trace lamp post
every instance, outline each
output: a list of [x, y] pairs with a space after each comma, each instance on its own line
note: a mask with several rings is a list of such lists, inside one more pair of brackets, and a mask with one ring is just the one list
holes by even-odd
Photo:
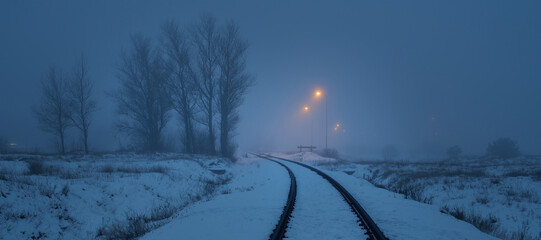
[[[325, 151], [328, 147], [328, 103], [327, 96], [325, 96]], [[322, 97], [323, 95], [322, 91], [318, 90], [316, 90], [315, 95], [318, 98]]]
[[310, 129], [310, 146], [313, 146], [312, 141], [313, 143], [313, 117], [311, 116], [312, 114], [310, 112], [310, 107], [308, 106], [304, 106], [303, 111], [310, 116], [307, 117], [309, 117], [311, 122]]

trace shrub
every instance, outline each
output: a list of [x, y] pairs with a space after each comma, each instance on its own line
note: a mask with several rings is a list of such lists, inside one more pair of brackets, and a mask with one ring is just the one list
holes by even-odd
[[66, 196], [66, 198], [69, 192], [69, 186], [66, 184], [62, 189], [61, 191], [62, 195]]
[[167, 172], [167, 169], [165, 167], [157, 165], [155, 165], [146, 170], [149, 172], [159, 173], [163, 173]]
[[100, 170], [100, 172], [106, 173], [110, 173], [114, 172], [114, 169], [112, 165], [111, 164], [107, 164], [107, 165], [102, 166]]
[[327, 148], [323, 150], [320, 154], [320, 155], [324, 157], [337, 159], [339, 158], [339, 154], [337, 150], [335, 149], [333, 149]]
[[73, 171], [67, 170], [63, 170], [65, 171], [61, 171], [59, 177], [63, 179], [76, 179], [81, 177], [83, 176], [79, 173]]
[[489, 198], [486, 196], [479, 196], [476, 198], [476, 202], [481, 204], [485, 205], [489, 202]]
[[[212, 196], [218, 188], [219, 187], [228, 183], [229, 183], [233, 176], [229, 175], [224, 175], [226, 176], [221, 176], [215, 179], [211, 179], [203, 177], [200, 177], [199, 181], [204, 184], [203, 185], [203, 197], [205, 197]], [[201, 199], [197, 199], [195, 200], [199, 200]]]
[[31, 175], [36, 175], [43, 174], [44, 170], [44, 167], [42, 162], [41, 161], [33, 160], [28, 162], [27, 161], [28, 167], [28, 174]]
[[450, 147], [447, 151], [448, 158], [454, 160], [459, 159], [460, 155], [462, 152], [461, 148], [460, 147], [455, 145], [455, 146]]
[[488, 145], [487, 150], [487, 155], [504, 159], [508, 159], [516, 157], [520, 155], [520, 153], [518, 145], [515, 141], [509, 138], [499, 138]]
[[8, 143], [5, 139], [0, 136], [0, 153], [6, 153], [8, 150]]
[[155, 165], [151, 167], [136, 167], [132, 166], [128, 167], [120, 167], [116, 170], [119, 172], [128, 173], [133, 173], [137, 174], [144, 173], [166, 173], [167, 169], [165, 167], [157, 165]]
[[52, 198], [53, 195], [54, 197], [56, 185], [53, 187], [49, 186], [46, 182], [46, 184], [39, 185], [38, 188], [40, 194], [49, 198]]
[[150, 215], [150, 221], [157, 221], [169, 218], [170, 217], [177, 211], [177, 208], [168, 203], [165, 204], [152, 209]]
[[97, 229], [96, 237], [103, 239], [136, 239], [139, 237], [161, 225], [160, 221], [169, 218], [176, 212], [187, 205], [174, 206], [168, 203], [163, 204], [152, 209], [149, 215], [139, 213], [126, 213], [126, 220], [117, 220], [113, 222], [103, 222], [101, 227]]
[[531, 173], [523, 170], [512, 170], [504, 174], [504, 176], [509, 177], [521, 177], [530, 176]]
[[446, 205], [440, 209], [440, 212], [451, 215], [452, 216], [459, 220], [465, 221], [470, 223], [480, 230], [486, 233], [493, 233], [501, 227], [498, 223], [498, 219], [492, 215], [489, 215], [485, 217], [478, 215], [473, 212], [469, 213], [469, 214], [464, 211], [465, 210], [460, 208], [454, 207], [456, 208], [451, 209]]
[[151, 230], [151, 226], [147, 223], [144, 215], [140, 214], [127, 214], [126, 221], [115, 222], [110, 225], [104, 225], [98, 229], [97, 233], [97, 237], [103, 236], [106, 239], [135, 239], [143, 235]]

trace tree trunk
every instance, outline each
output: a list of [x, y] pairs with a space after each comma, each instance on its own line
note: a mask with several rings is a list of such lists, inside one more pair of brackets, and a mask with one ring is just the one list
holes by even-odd
[[65, 154], [64, 136], [64, 134], [62, 130], [60, 133], [61, 145], [62, 156], [63, 155]]
[[185, 110], [184, 117], [184, 122], [185, 140], [185, 144], [184, 142], [185, 147], [185, 151], [188, 153], [192, 153], [194, 152], [193, 145], [194, 144], [193, 137], [192, 125], [189, 114]]
[[88, 154], [89, 153], [88, 144], [88, 131], [89, 130], [85, 129], [83, 134], [84, 136], [84, 140], [85, 154]]
[[221, 153], [223, 157], [229, 157], [230, 153], [229, 152], [229, 147], [228, 136], [229, 128], [228, 123], [227, 114], [222, 114], [221, 121], [220, 135]]
[[210, 149], [210, 153], [212, 154], [216, 154], [215, 145], [215, 140], [213, 126], [213, 115], [211, 114], [209, 114], [209, 118], [208, 122], [209, 128], [209, 134], [208, 139], [210, 146], [209, 144]]

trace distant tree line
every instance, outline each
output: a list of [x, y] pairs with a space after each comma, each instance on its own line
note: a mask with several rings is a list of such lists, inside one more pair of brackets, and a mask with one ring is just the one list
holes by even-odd
[[[498, 138], [488, 144], [485, 155], [486, 157], [504, 159], [509, 159], [517, 157], [521, 155], [517, 142], [509, 138]], [[397, 149], [392, 145], [387, 145], [382, 148], [382, 157], [384, 161], [391, 161], [395, 160], [400, 155]], [[462, 153], [462, 149], [457, 145], [453, 145], [447, 149], [447, 155], [449, 160], [460, 160]]]
[[73, 68], [71, 74], [65, 74], [53, 67], [50, 68], [45, 78], [41, 81], [42, 87], [42, 93], [40, 105], [33, 109], [43, 131], [51, 133], [57, 137], [62, 155], [66, 152], [65, 144], [66, 138], [66, 130], [70, 127], [75, 127], [80, 130], [82, 136], [85, 154], [89, 152], [88, 142], [89, 128], [92, 121], [92, 115], [96, 110], [96, 102], [92, 99], [94, 83], [88, 76], [86, 59], [82, 55], [80, 60]]
[[[486, 151], [486, 157], [505, 159], [509, 159], [517, 157], [521, 155], [518, 144], [516, 141], [509, 138], [498, 138], [488, 144]], [[447, 154], [450, 160], [458, 160], [462, 152], [461, 148], [456, 145], [451, 147], [447, 150]]]
[[[203, 16], [196, 25], [183, 28], [173, 21], [168, 21], [163, 24], [157, 41], [139, 34], [132, 35], [130, 49], [121, 52], [119, 65], [117, 69], [121, 87], [109, 93], [117, 104], [117, 111], [119, 118], [115, 125], [120, 132], [127, 134], [138, 149], [145, 151], [160, 151], [164, 149], [163, 131], [175, 114], [181, 122], [181, 140], [183, 151], [187, 153], [217, 154], [218, 150], [221, 156], [234, 157], [236, 146], [233, 139], [239, 119], [238, 109], [241, 105], [247, 90], [254, 82], [254, 78], [246, 71], [247, 43], [241, 36], [238, 25], [231, 21], [219, 26], [213, 16]], [[62, 154], [65, 153], [65, 130], [74, 126], [80, 130], [84, 142], [85, 152], [88, 152], [88, 132], [96, 105], [92, 99], [93, 83], [87, 76], [86, 62], [83, 57], [69, 76], [65, 76], [52, 67], [42, 83], [42, 100], [40, 106], [34, 109], [43, 130], [53, 133], [58, 139]], [[219, 145], [217, 145], [217, 128], [219, 137]]]
[[0, 153], [4, 153], [7, 152], [8, 148], [8, 143], [6, 139], [4, 139], [1, 135], [0, 138]]

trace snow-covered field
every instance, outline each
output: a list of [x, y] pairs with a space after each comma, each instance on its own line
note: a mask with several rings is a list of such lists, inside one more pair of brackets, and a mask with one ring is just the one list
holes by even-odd
[[[330, 172], [339, 178], [348, 179], [345, 185], [349, 185], [351, 178], [356, 178], [357, 184], [352, 184], [354, 190], [356, 185], [365, 185], [368, 181], [377, 187], [392, 191], [402, 198], [414, 200], [418, 202], [430, 205], [438, 211], [448, 214], [472, 224], [484, 232], [503, 239], [541, 239], [541, 159], [533, 157], [525, 157], [509, 160], [481, 159], [471, 159], [458, 161], [430, 162], [360, 162], [356, 163], [338, 162], [332, 162], [315, 154], [304, 153], [291, 155], [289, 158], [311, 163]], [[380, 206], [372, 209], [381, 210]], [[381, 219], [385, 222], [389, 219]]]
[[227, 160], [197, 156], [170, 154], [140, 155], [136, 154], [109, 154], [101, 156], [92, 155], [83, 157], [75, 156], [54, 157], [30, 155], [0, 155], [0, 239], [117, 239], [141, 235], [166, 223], [182, 209], [198, 201], [209, 199], [216, 193], [221, 193], [223, 187], [232, 177], [232, 173], [218, 174], [212, 173], [209, 169], [228, 169], [230, 165]]
[[[107, 154], [109, 155], [69, 156], [0, 155], [0, 239], [131, 239], [139, 237], [143, 239], [267, 239], [277, 223], [289, 192], [289, 178], [286, 170], [276, 163], [251, 156], [241, 158], [234, 164], [225, 159], [175, 154], [140, 155], [136, 154]], [[538, 160], [527, 159], [495, 162], [468, 161], [460, 163], [353, 163], [324, 158], [312, 153], [297, 154], [279, 154], [283, 157], [312, 164], [325, 171], [350, 191], [367, 211], [386, 235], [392, 239], [494, 239], [467, 222], [456, 219], [451, 214], [467, 221], [476, 220], [479, 228], [490, 227], [492, 236], [519, 239], [522, 232], [525, 237], [538, 238], [540, 221], [539, 196], [540, 186]], [[335, 193], [316, 175], [293, 164], [292, 169], [298, 177], [298, 197], [289, 232], [290, 237], [321, 236], [316, 230], [327, 232], [334, 223], [345, 228], [352, 217], [340, 217], [348, 212], [340, 204]], [[334, 218], [327, 224], [324, 218], [318, 219], [325, 211]], [[339, 227], [333, 227], [335, 236], [343, 235]]]

